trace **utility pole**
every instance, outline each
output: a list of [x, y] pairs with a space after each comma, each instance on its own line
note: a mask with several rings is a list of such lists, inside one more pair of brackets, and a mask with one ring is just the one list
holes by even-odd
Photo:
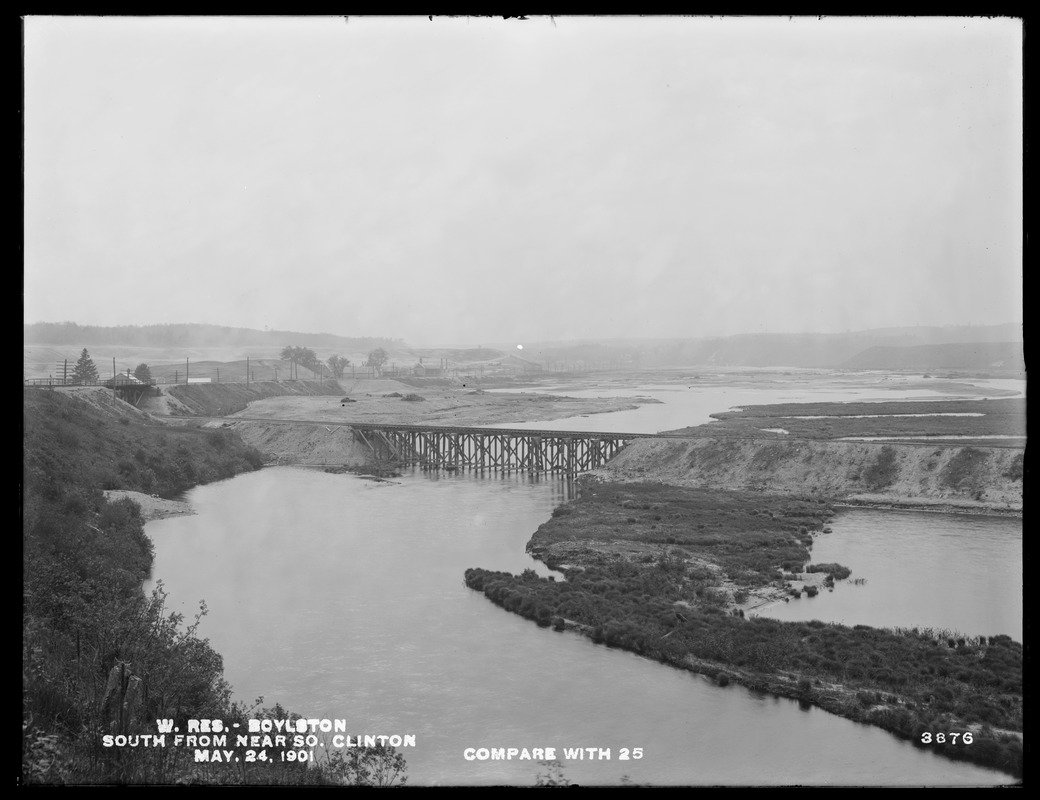
[[189, 359], [190, 358], [186, 357], [186, 384], [190, 382], [189, 375]]
[[247, 389], [249, 386], [249, 381], [250, 377], [249, 370], [249, 358], [247, 355], [246, 381]]

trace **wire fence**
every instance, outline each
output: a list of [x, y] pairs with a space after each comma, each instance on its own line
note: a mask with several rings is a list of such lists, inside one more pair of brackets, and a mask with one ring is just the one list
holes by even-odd
[[276, 364], [267, 363], [243, 364], [232, 363], [218, 366], [210, 364], [195, 366], [189, 363], [157, 365], [149, 367], [150, 377], [143, 381], [135, 377], [129, 368], [119, 369], [114, 376], [111, 370], [93, 380], [78, 380], [73, 377], [74, 360], [66, 363], [58, 362], [53, 372], [46, 377], [24, 378], [24, 385], [42, 387], [79, 386], [102, 386], [110, 388], [114, 385], [137, 384], [156, 386], [168, 386], [215, 383], [244, 384], [263, 382], [305, 381], [324, 382], [334, 380], [428, 378], [456, 378], [461, 380], [538, 374], [543, 372], [566, 371], [557, 364], [555, 370], [545, 370], [525, 365], [520, 366], [491, 363], [461, 367], [449, 364], [442, 366], [413, 365], [403, 366], [393, 362], [378, 368], [366, 365], [346, 365], [341, 376], [336, 376], [327, 368], [319, 370], [291, 364], [287, 361]]

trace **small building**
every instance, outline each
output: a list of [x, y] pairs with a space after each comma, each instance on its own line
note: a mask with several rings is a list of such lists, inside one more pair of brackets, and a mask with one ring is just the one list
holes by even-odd
[[109, 388], [117, 387], [136, 386], [142, 386], [146, 384], [131, 374], [129, 370], [125, 373], [120, 373], [105, 381], [103, 385]]
[[421, 357], [419, 362], [413, 369], [413, 374], [418, 377], [441, 377], [444, 373], [443, 369], [440, 365], [434, 366], [423, 363], [423, 359]]

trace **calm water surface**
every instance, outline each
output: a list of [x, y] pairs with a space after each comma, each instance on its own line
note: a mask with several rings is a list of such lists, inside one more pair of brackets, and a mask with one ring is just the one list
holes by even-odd
[[[1022, 642], [1023, 628], [1023, 534], [1021, 518], [860, 509], [842, 510], [831, 525], [833, 533], [815, 537], [811, 559], [817, 563], [840, 563], [853, 570], [849, 579], [837, 582], [833, 591], [767, 607], [757, 613], [782, 620], [818, 620], [849, 625], [864, 624], [876, 627], [912, 627], [944, 629], [974, 636], [1004, 634]], [[862, 585], [852, 583], [857, 577], [866, 580]]]
[[[590, 784], [619, 784], [624, 779], [657, 785], [749, 784], [958, 785], [1007, 783], [1005, 774], [943, 759], [881, 732], [784, 699], [758, 696], [740, 687], [717, 688], [703, 679], [570, 634], [556, 633], [502, 610], [462, 585], [464, 569], [473, 566], [517, 572], [529, 567], [547, 573], [523, 551], [532, 532], [567, 495], [562, 482], [526, 478], [410, 475], [389, 484], [295, 468], [272, 468], [192, 490], [188, 498], [199, 514], [149, 523], [147, 530], [156, 545], [155, 575], [164, 580], [172, 607], [190, 616], [201, 598], [211, 609], [199, 630], [224, 657], [226, 675], [243, 703], [263, 694], [267, 707], [277, 703], [306, 717], [344, 718], [355, 733], [416, 734], [418, 746], [405, 751], [411, 784], [533, 784], [541, 767], [530, 762], [471, 762], [462, 758], [465, 747], [610, 747], [611, 761], [567, 761], [563, 768], [569, 780]], [[643, 747], [642, 760], [618, 761], [621, 748]], [[857, 558], [840, 558], [858, 572]], [[810, 601], [821, 605], [837, 593]], [[952, 568], [943, 562], [932, 575]]]
[[500, 392], [558, 394], [574, 397], [645, 397], [656, 401], [631, 410], [545, 421], [500, 424], [492, 427], [609, 432], [653, 433], [713, 422], [711, 414], [745, 406], [783, 403], [922, 400], [980, 399], [982, 390], [990, 392], [992, 397], [1024, 396], [1025, 381], [1012, 379], [922, 381], [919, 376], [883, 373], [835, 373], [762, 371], [756, 374], [741, 373], [720, 375], [691, 373], [686, 382], [632, 385], [616, 380], [576, 389], [571, 385], [495, 390]]

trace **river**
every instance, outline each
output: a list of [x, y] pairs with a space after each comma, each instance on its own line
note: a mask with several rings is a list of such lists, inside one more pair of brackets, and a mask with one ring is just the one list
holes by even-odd
[[667, 382], [635, 383], [621, 377], [568, 384], [494, 390], [505, 393], [561, 394], [574, 397], [639, 397], [652, 401], [630, 410], [544, 421], [533, 420], [521, 423], [503, 423], [492, 427], [530, 429], [641, 433], [655, 433], [713, 422], [710, 414], [751, 405], [816, 402], [876, 402], [910, 400], [957, 400], [1005, 397], [1025, 397], [1025, 381], [1017, 379], [932, 379], [897, 373], [802, 370], [676, 371]]
[[830, 526], [833, 533], [815, 536], [811, 555], [814, 563], [841, 563], [853, 570], [848, 580], [837, 581], [832, 591], [762, 608], [756, 614], [790, 621], [815, 619], [849, 625], [864, 624], [879, 627], [933, 628], [972, 636], [1006, 634], [1021, 642], [1023, 638], [1023, 534], [1021, 518], [852, 508], [840, 511]]
[[[706, 680], [572, 634], [545, 629], [497, 607], [462, 585], [463, 571], [471, 566], [512, 571], [544, 568], [523, 552], [531, 533], [567, 495], [561, 480], [412, 473], [390, 483], [299, 468], [271, 468], [192, 490], [188, 496], [198, 515], [151, 522], [147, 529], [156, 546], [155, 571], [171, 594], [171, 607], [189, 616], [201, 598], [210, 609], [199, 630], [224, 657], [226, 675], [242, 703], [260, 695], [306, 717], [345, 719], [354, 733], [415, 734], [418, 746], [404, 750], [412, 785], [533, 784], [543, 768], [530, 761], [467, 761], [466, 747], [556, 747], [611, 748], [611, 761], [564, 761], [564, 775], [576, 783], [616, 785], [625, 779], [654, 785], [989, 784], [1008, 782], [1006, 774], [940, 758], [885, 733], [787, 700], [758, 695], [735, 685], [720, 690]], [[621, 748], [643, 748], [643, 759], [620, 761]]]
[[[241, 703], [260, 697], [306, 717], [346, 719], [352, 733], [416, 735], [417, 747], [403, 749], [411, 785], [532, 785], [547, 769], [531, 760], [467, 761], [466, 748], [556, 748], [566, 779], [588, 785], [617, 785], [627, 781], [658, 785], [989, 785], [1009, 782], [1006, 774], [944, 759], [885, 733], [785, 699], [763, 696], [737, 686], [718, 688], [709, 681], [569, 633], [556, 633], [502, 610], [462, 584], [467, 567], [550, 573], [525, 553], [526, 541], [569, 494], [562, 479], [411, 472], [388, 483], [283, 466], [196, 488], [187, 497], [198, 515], [151, 522], [146, 529], [157, 547], [154, 574], [165, 582], [172, 607], [190, 617], [202, 598], [210, 609], [199, 630], [225, 658], [225, 673]], [[855, 510], [843, 511], [814, 547], [814, 561], [842, 561], [868, 581], [759, 613], [816, 615], [849, 623], [942, 627], [973, 633], [1007, 632], [1021, 639], [1021, 615], [1015, 595], [1021, 584], [1021, 520]], [[526, 426], [638, 432], [701, 424], [709, 413], [742, 404], [839, 399], [890, 399], [935, 395], [878, 375], [827, 378], [800, 374], [645, 386], [598, 386], [585, 392], [649, 395], [661, 401], [635, 410]], [[565, 759], [564, 748], [610, 749], [610, 760]], [[948, 397], [964, 391], [962, 382], [938, 393]], [[978, 562], [979, 549], [1001, 555]]]

